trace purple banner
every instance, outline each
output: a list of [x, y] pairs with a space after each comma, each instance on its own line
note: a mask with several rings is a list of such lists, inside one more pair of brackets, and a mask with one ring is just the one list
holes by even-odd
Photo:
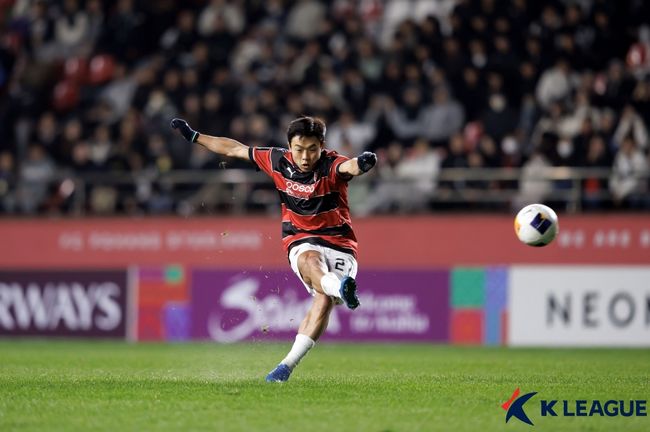
[[[296, 276], [291, 271], [231, 271], [197, 270], [192, 273], [191, 317], [190, 336], [195, 339], [210, 339], [221, 342], [233, 342], [243, 340], [286, 340], [294, 337], [300, 323], [313, 300]], [[322, 339], [340, 341], [419, 341], [442, 342], [448, 341], [449, 304], [448, 271], [367, 271], [359, 274], [358, 282], [361, 307], [353, 311], [341, 306], [335, 307], [330, 317], [329, 326]]]
[[46, 336], [126, 338], [127, 289], [127, 278], [126, 271], [1, 271], [0, 276], [0, 336]]

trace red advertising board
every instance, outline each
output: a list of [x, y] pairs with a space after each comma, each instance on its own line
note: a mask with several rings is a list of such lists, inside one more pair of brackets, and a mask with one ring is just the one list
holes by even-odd
[[[113, 268], [131, 265], [155, 265], [172, 263], [184, 265], [221, 268], [261, 267], [270, 268], [286, 268], [287, 259], [280, 245], [280, 217], [214, 218], [179, 218], [31, 220], [3, 220], [0, 224], [0, 269], [43, 268]], [[626, 215], [560, 216], [560, 234], [554, 243], [544, 248], [532, 248], [519, 243], [514, 234], [511, 216], [473, 214], [417, 217], [390, 217], [355, 219], [354, 226], [360, 245], [359, 264], [365, 266], [407, 269], [467, 265], [487, 265], [520, 263], [543, 264], [650, 264], [650, 215]]]

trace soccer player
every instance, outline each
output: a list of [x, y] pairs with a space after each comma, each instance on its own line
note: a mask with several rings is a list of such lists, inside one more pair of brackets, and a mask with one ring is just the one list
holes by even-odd
[[287, 131], [288, 149], [278, 148], [249, 147], [233, 139], [204, 135], [192, 129], [184, 120], [176, 118], [171, 121], [171, 127], [178, 130], [188, 142], [195, 142], [216, 153], [249, 161], [272, 178], [280, 196], [282, 212], [282, 242], [293, 270], [314, 298], [312, 304], [300, 326], [292, 348], [278, 366], [267, 375], [266, 382], [283, 382], [288, 380], [293, 370], [308, 352], [326, 329], [330, 314], [335, 304], [344, 304], [352, 310], [360, 306], [355, 278], [357, 271], [357, 241], [352, 229], [347, 198], [347, 184], [349, 180], [370, 170], [377, 162], [375, 153], [365, 152], [356, 158], [350, 159], [324, 148], [326, 128], [322, 120], [306, 116], [292, 120]]

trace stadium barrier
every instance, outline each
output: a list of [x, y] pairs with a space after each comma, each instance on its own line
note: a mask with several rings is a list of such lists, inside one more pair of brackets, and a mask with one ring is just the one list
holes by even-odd
[[[560, 236], [547, 248], [534, 248], [521, 245], [514, 235], [510, 216], [478, 215], [360, 218], [354, 224], [360, 243], [359, 273], [362, 307], [353, 312], [337, 307], [324, 341], [399, 341], [526, 346], [650, 346], [650, 219], [644, 215], [560, 216]], [[212, 340], [223, 342], [246, 340], [287, 340], [293, 336], [311, 299], [290, 269], [281, 248], [278, 218], [252, 217], [248, 218], [191, 218], [23, 220], [3, 220], [0, 227], [3, 244], [0, 253], [0, 336], [114, 337], [135, 340]]]
[[[265, 174], [248, 169], [223, 169], [211, 171], [177, 170], [161, 173], [149, 171], [129, 173], [78, 173], [62, 171], [42, 182], [43, 189], [52, 192], [49, 201], [60, 206], [59, 210], [74, 215], [115, 213], [120, 193], [132, 198], [141, 195], [139, 199], [143, 201], [141, 211], [157, 214], [172, 212], [171, 203], [182, 203], [178, 211], [183, 214], [203, 213], [217, 209], [221, 213], [245, 214], [253, 210], [275, 211], [278, 205], [275, 191], [269, 189], [269, 180]], [[612, 169], [601, 168], [542, 167], [535, 170], [516, 168], [444, 168], [428, 179], [433, 187], [429, 195], [419, 197], [430, 206], [437, 208], [475, 208], [481, 210], [509, 210], [514, 201], [533, 199], [531, 192], [536, 196], [535, 201], [543, 200], [560, 204], [567, 212], [577, 213], [586, 205], [590, 210], [612, 205], [612, 197], [606, 186], [612, 174]], [[359, 205], [374, 192], [374, 185], [383, 183], [381, 177], [371, 175], [360, 177], [350, 184], [350, 192], [356, 197], [351, 205]], [[406, 187], [420, 186], [423, 179], [389, 178], [391, 184], [401, 183]], [[650, 172], [627, 175], [629, 179], [636, 178], [646, 185], [650, 177]], [[0, 201], [6, 198], [10, 191], [6, 186], [0, 189]], [[639, 202], [639, 206], [650, 207], [650, 202]], [[39, 182], [31, 182], [30, 187], [39, 187]], [[150, 201], [161, 201], [157, 205], [146, 204]], [[93, 209], [100, 200], [103, 204]], [[115, 194], [107, 193], [111, 189]]]

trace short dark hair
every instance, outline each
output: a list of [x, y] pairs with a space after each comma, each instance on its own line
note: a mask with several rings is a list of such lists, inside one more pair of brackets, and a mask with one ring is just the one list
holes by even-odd
[[291, 143], [291, 141], [294, 136], [309, 137], [316, 137], [322, 145], [325, 140], [326, 127], [324, 121], [316, 117], [304, 116], [291, 121], [287, 130], [287, 135], [288, 143]]

